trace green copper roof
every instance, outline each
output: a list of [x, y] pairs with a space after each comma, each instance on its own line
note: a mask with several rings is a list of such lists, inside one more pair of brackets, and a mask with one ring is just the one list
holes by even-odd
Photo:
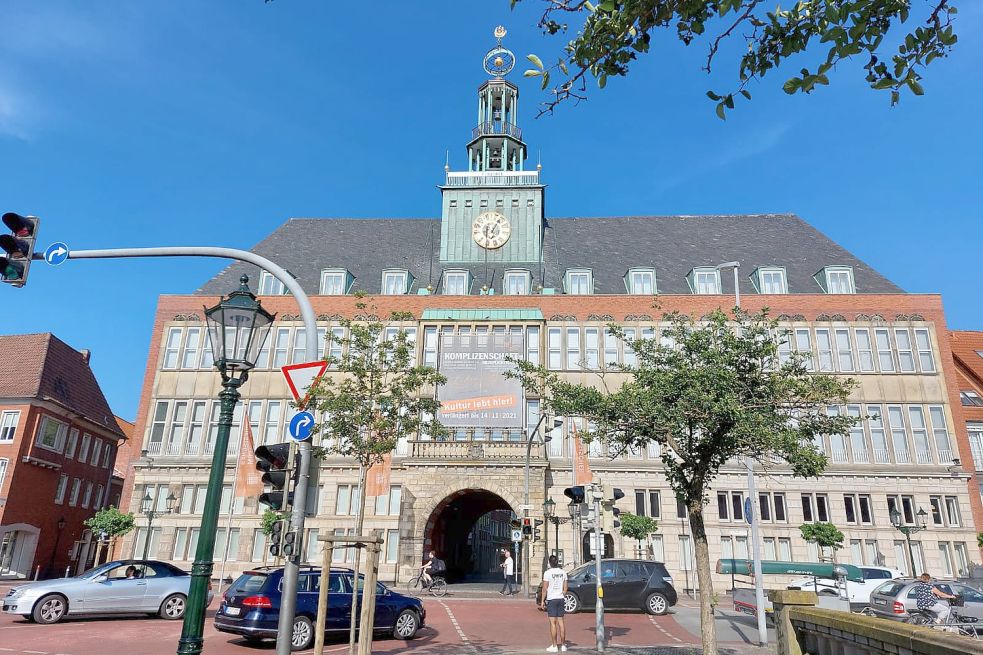
[[421, 320], [471, 321], [482, 321], [486, 320], [501, 321], [513, 321], [544, 320], [541, 310], [537, 309], [425, 309]]

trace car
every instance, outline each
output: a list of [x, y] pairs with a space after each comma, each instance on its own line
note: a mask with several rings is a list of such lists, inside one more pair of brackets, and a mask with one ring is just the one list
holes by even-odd
[[[915, 588], [921, 581], [909, 578], [898, 578], [880, 585], [871, 595], [870, 609], [879, 617], [900, 621], [904, 621], [910, 617], [911, 610], [916, 609]], [[944, 592], [962, 597], [964, 605], [958, 609], [958, 614], [983, 620], [983, 594], [979, 590], [960, 582], [945, 580], [932, 581]]]
[[[214, 626], [218, 631], [243, 636], [249, 643], [277, 637], [283, 575], [283, 567], [262, 567], [244, 572], [226, 591], [214, 619]], [[375, 632], [387, 632], [397, 639], [409, 640], [415, 637], [419, 629], [425, 626], [426, 612], [420, 599], [398, 593], [378, 582], [376, 592]], [[305, 650], [313, 645], [322, 570], [315, 567], [303, 567], [299, 573], [296, 609], [292, 634], [292, 650]], [[325, 629], [326, 633], [349, 632], [354, 572], [350, 569], [332, 568], [329, 575], [328, 610]], [[364, 579], [360, 573], [358, 579], [360, 588]]]
[[[859, 566], [864, 579], [862, 582], [846, 581], [846, 595], [851, 604], [862, 605], [869, 605], [871, 593], [887, 581], [896, 578], [904, 576], [900, 570], [876, 566]], [[787, 585], [788, 589], [796, 590], [813, 591], [820, 595], [840, 596], [843, 588], [837, 586], [836, 580], [828, 578], [816, 578], [810, 577], [795, 580]]]
[[[677, 594], [672, 584], [672, 579], [663, 563], [654, 561], [626, 559], [604, 559], [601, 563], [604, 605], [608, 609], [639, 609], [655, 615], [664, 615], [678, 600]], [[596, 567], [593, 561], [573, 569], [568, 575], [568, 590], [564, 599], [564, 612], [571, 613], [594, 608], [596, 604]], [[541, 601], [542, 587], [537, 590], [537, 606]]]
[[[186, 572], [168, 563], [152, 560], [129, 560], [112, 561], [84, 572], [78, 576], [33, 582], [12, 587], [2, 601], [2, 612], [20, 615], [29, 620], [43, 624], [56, 623], [68, 615], [82, 615], [143, 612], [171, 620], [183, 619], [192, 576]], [[208, 603], [212, 598], [212, 591], [208, 591]]]

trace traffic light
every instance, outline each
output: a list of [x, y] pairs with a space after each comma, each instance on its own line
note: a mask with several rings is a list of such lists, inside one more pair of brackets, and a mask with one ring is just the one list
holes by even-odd
[[283, 533], [287, 526], [287, 521], [282, 519], [273, 523], [270, 536], [270, 544], [269, 551], [272, 557], [279, 557], [282, 552], [282, 545]]
[[601, 519], [602, 531], [608, 533], [612, 532], [621, 525], [619, 518], [621, 510], [615, 507], [615, 503], [626, 495], [621, 489], [607, 484], [603, 484], [601, 489], [602, 493], [602, 515]]
[[[263, 472], [262, 481], [272, 487], [272, 491], [264, 493], [259, 496], [259, 503], [268, 506], [272, 509], [279, 510], [283, 507], [284, 492], [287, 494], [287, 504], [292, 506], [293, 492], [288, 489], [290, 470], [289, 462], [290, 448], [290, 442], [259, 446], [254, 452], [257, 459], [256, 469]], [[300, 468], [296, 464], [293, 468], [293, 477], [295, 481]]]
[[0, 256], [0, 277], [3, 281], [16, 287], [25, 286], [34, 250], [39, 222], [37, 217], [21, 215], [11, 212], [2, 215], [2, 220], [11, 233], [0, 235], [0, 248], [3, 252]]
[[283, 534], [282, 540], [281, 553], [284, 558], [290, 558], [297, 554], [299, 550], [299, 545], [297, 542], [297, 532], [290, 531]]
[[522, 521], [518, 518], [512, 518], [510, 521], [510, 527], [514, 530], [518, 530], [522, 528]]
[[569, 487], [564, 490], [564, 495], [571, 499], [572, 503], [581, 504], [585, 502], [585, 488], [582, 486], [572, 486], [574, 487]]
[[532, 519], [528, 517], [524, 517], [522, 520], [522, 532], [524, 537], [528, 539], [532, 536], [533, 530], [533, 526]]

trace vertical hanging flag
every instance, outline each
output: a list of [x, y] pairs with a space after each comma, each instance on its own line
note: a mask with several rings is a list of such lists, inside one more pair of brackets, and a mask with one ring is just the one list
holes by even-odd
[[581, 485], [588, 484], [593, 480], [586, 449], [577, 431], [577, 422], [573, 420], [574, 462], [574, 485]]
[[381, 460], [374, 462], [369, 468], [366, 475], [366, 497], [377, 497], [387, 494], [390, 486], [390, 479], [392, 455], [388, 453], [383, 455]]
[[244, 416], [242, 435], [238, 460], [238, 469], [236, 477], [235, 497], [258, 497], [263, 491], [262, 474], [256, 467], [255, 450], [251, 428], [248, 416]]

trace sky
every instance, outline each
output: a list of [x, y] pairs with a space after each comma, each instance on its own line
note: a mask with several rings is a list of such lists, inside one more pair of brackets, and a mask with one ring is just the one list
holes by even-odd
[[[248, 0], [90, 3], [8, 0], [0, 7], [0, 210], [40, 216], [40, 246], [61, 240], [74, 249], [204, 244], [248, 249], [290, 217], [439, 217], [439, 184], [448, 151], [452, 170], [466, 168], [465, 146], [476, 118], [476, 88], [486, 77], [480, 65], [498, 23], [510, 31], [504, 42], [520, 59], [509, 79], [520, 86], [520, 119], [534, 164], [540, 158], [548, 188], [547, 217], [794, 212], [909, 292], [942, 294], [950, 328], [983, 330], [983, 312], [978, 298], [983, 123], [979, 119], [983, 88], [974, 83], [983, 54], [983, 3], [959, 1], [958, 44], [952, 56], [928, 67], [922, 98], [905, 94], [893, 109], [886, 93], [867, 89], [859, 64], [842, 64], [830, 76], [832, 85], [807, 96], [782, 93], [781, 83], [809, 61], [794, 62], [750, 87], [754, 97], [720, 122], [705, 92], [733, 87], [737, 59], [720, 59], [711, 78], [701, 70], [707, 42], [682, 47], [669, 33], [657, 33], [651, 53], [633, 65], [629, 78], [611, 78], [603, 91], [591, 86], [588, 100], [536, 119], [536, 105], [546, 98], [534, 80], [521, 77], [529, 52], [551, 61], [563, 44], [535, 28], [542, 1], [525, 0], [512, 12], [507, 0], [345, 3], [310, 0]], [[191, 293], [225, 265], [217, 259], [69, 260], [59, 268], [35, 261], [26, 288], [1, 287], [5, 333], [51, 332], [74, 347], [92, 350], [92, 366], [116, 414], [135, 418], [158, 295]], [[722, 55], [741, 52], [736, 41]]]

